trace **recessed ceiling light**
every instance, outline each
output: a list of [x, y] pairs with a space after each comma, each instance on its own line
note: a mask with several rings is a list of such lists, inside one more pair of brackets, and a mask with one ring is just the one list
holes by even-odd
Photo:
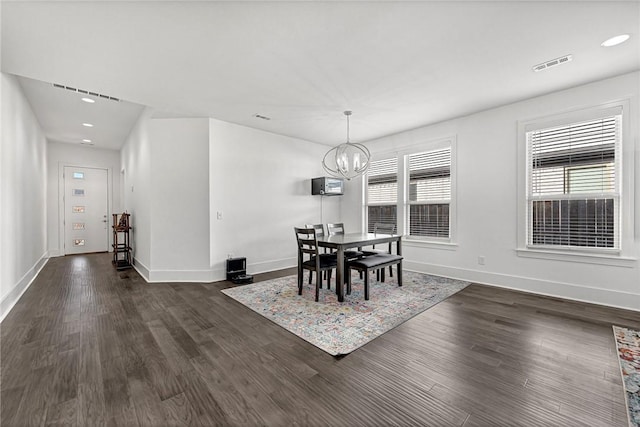
[[91, 143], [93, 141], [90, 139], [83, 139], [83, 142], [87, 143]]
[[93, 127], [93, 124], [89, 123], [82, 123], [83, 126], [88, 127]]
[[81, 100], [87, 103], [95, 103], [95, 100], [91, 98], [86, 97], [82, 97], [84, 98], [81, 98]]
[[622, 43], [626, 41], [630, 38], [630, 35], [626, 34], [622, 34], [608, 39], [601, 44], [601, 46], [606, 47], [611, 47]]

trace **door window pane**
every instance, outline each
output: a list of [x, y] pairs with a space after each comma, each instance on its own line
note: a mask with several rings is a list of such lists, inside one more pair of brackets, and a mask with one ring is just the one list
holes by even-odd
[[85, 213], [85, 206], [73, 206], [72, 210], [74, 214], [75, 213]]

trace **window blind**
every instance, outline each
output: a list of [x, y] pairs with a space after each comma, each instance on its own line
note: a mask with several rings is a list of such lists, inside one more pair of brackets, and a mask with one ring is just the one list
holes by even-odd
[[577, 247], [618, 248], [617, 227], [617, 215], [620, 195], [619, 182], [621, 135], [621, 115], [614, 115], [606, 117], [527, 132], [528, 192], [528, 244]]
[[397, 199], [398, 171], [397, 158], [390, 158], [371, 162], [367, 175], [367, 214], [368, 232], [373, 232], [374, 223], [382, 223], [397, 224]]
[[414, 154], [408, 156], [409, 185], [408, 194], [409, 206], [407, 210], [409, 215], [409, 235], [416, 236], [441, 237], [449, 237], [449, 211], [451, 196], [451, 148], [449, 148]]

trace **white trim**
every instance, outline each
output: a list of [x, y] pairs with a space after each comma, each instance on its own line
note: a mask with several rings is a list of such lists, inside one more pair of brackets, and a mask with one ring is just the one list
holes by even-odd
[[148, 283], [190, 282], [191, 283], [201, 282], [208, 283], [213, 281], [211, 270], [150, 270]]
[[[372, 154], [372, 161], [386, 160], [392, 158], [397, 158], [397, 189], [398, 193], [396, 202], [397, 232], [410, 240], [412, 236], [405, 235], [408, 231], [407, 194], [408, 181], [407, 156], [413, 154], [447, 148], [451, 148], [450, 181], [451, 198], [449, 202], [449, 238], [443, 239], [426, 237], [423, 239], [413, 236], [414, 241], [421, 241], [426, 248], [431, 244], [435, 247], [440, 247], [444, 244], [456, 245], [457, 237], [457, 133], [440, 137], [432, 138], [425, 141], [401, 147], [395, 150], [382, 151]], [[362, 178], [362, 232], [367, 231], [368, 215], [368, 206], [387, 205], [386, 203], [368, 203], [368, 179]]]
[[592, 253], [586, 252], [582, 253], [575, 251], [570, 252], [547, 249], [517, 248], [516, 251], [517, 256], [521, 257], [573, 262], [594, 264], [632, 268], [636, 267], [638, 259], [636, 258], [619, 256], [614, 253], [608, 255], [601, 253]]
[[48, 251], [48, 256], [49, 258], [53, 258], [63, 256], [65, 255], [61, 253], [60, 249], [52, 249]]
[[457, 243], [453, 243], [447, 240], [440, 242], [432, 240], [421, 240], [415, 239], [411, 236], [403, 236], [402, 241], [402, 247], [428, 248], [432, 249], [436, 249], [449, 250], [453, 251], [457, 250], [459, 245]]
[[402, 267], [406, 270], [441, 276], [491, 286], [515, 290], [528, 293], [570, 300], [640, 312], [640, 295], [626, 292], [614, 291], [609, 289], [588, 287], [567, 283], [543, 280], [527, 277], [509, 275], [433, 264], [405, 260]]
[[[621, 150], [622, 156], [621, 163], [622, 173], [615, 178], [621, 181], [619, 212], [618, 220], [616, 224], [616, 236], [620, 239], [619, 246], [619, 254], [620, 264], [609, 263], [605, 265], [624, 265], [634, 259], [629, 256], [634, 248], [633, 233], [634, 227], [634, 183], [635, 141], [631, 130], [637, 128], [636, 114], [637, 100], [629, 98], [625, 98], [595, 105], [588, 105], [569, 110], [560, 111], [556, 114], [521, 120], [517, 121], [517, 208], [517, 241], [516, 250], [519, 256], [544, 258], [535, 254], [545, 253], [554, 258], [545, 258], [555, 260], [593, 263], [593, 259], [583, 255], [584, 251], [565, 248], [550, 251], [545, 248], [527, 248], [527, 208], [528, 204], [527, 195], [528, 191], [527, 150], [526, 132], [532, 129], [560, 125], [604, 115], [617, 113], [622, 115], [622, 143]], [[602, 251], [603, 255], [598, 259], [615, 259], [611, 255], [607, 258], [606, 251]], [[618, 232], [618, 227], [622, 227], [622, 233]], [[559, 257], [564, 253], [567, 257]]]
[[0, 298], [0, 323], [12, 309], [26, 291], [31, 285], [47, 263], [49, 259], [47, 251], [41, 257], [22, 277], [13, 287]]
[[[226, 268], [216, 268], [208, 270], [151, 270], [136, 259], [134, 259], [134, 268], [147, 283], [192, 282], [208, 283], [226, 280]], [[287, 258], [265, 261], [247, 265], [247, 272], [251, 274], [257, 274], [295, 267], [297, 264], [297, 257]]]
[[136, 258], [134, 256], [132, 266], [140, 275], [146, 282], [149, 282], [149, 269], [141, 262]]
[[296, 267], [298, 262], [297, 257], [291, 257], [289, 258], [285, 258], [254, 263], [248, 264], [247, 271], [252, 274], [257, 274], [295, 267]]

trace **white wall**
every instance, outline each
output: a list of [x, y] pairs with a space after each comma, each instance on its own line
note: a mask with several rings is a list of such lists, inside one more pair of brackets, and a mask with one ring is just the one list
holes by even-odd
[[[639, 73], [634, 73], [532, 99], [368, 142], [367, 146], [375, 153], [401, 151], [407, 147], [449, 136], [457, 136], [457, 248], [433, 248], [407, 242], [403, 246], [408, 269], [545, 294], [640, 310], [640, 272], [637, 260], [640, 256], [640, 166], [638, 119]], [[601, 104], [631, 97], [630, 128], [631, 150], [624, 154], [635, 158], [635, 197], [631, 202], [635, 207], [635, 229], [625, 229], [627, 244], [622, 255], [628, 259], [621, 262], [624, 266], [602, 265], [583, 262], [525, 258], [517, 255], [517, 177], [522, 168], [517, 165], [518, 122], [530, 119]], [[362, 202], [349, 198], [343, 206], [344, 216], [354, 220], [362, 217]], [[478, 265], [478, 256], [485, 256], [486, 265]]]
[[224, 279], [228, 254], [247, 257], [248, 271], [254, 273], [295, 266], [297, 261], [293, 227], [307, 223], [331, 222], [340, 221], [340, 197], [311, 196], [311, 178], [324, 175], [321, 165], [322, 157], [329, 147], [277, 135], [212, 119], [152, 119], [152, 111], [148, 110], [142, 115], [121, 151], [124, 174], [124, 208], [131, 212], [134, 225], [133, 239], [136, 267], [149, 282], [184, 281], [207, 282]]
[[131, 214], [131, 241], [133, 249], [133, 255], [136, 267], [144, 277], [148, 278], [151, 261], [151, 194], [152, 190], [151, 171], [151, 157], [152, 145], [149, 134], [149, 122], [153, 111], [147, 108], [141, 115], [126, 141], [121, 150], [121, 167], [123, 171], [121, 175], [123, 192], [121, 196], [124, 210]]
[[[64, 183], [60, 181], [60, 168], [66, 166], [75, 166], [108, 169], [110, 182], [109, 183], [110, 201], [108, 218], [111, 223], [110, 214], [122, 211], [120, 200], [120, 155], [118, 151], [50, 141], [47, 145], [47, 228], [47, 236], [49, 256], [59, 256], [64, 255], [63, 246], [63, 237], [60, 229], [61, 221], [60, 215], [61, 193], [64, 188]], [[113, 240], [109, 234], [109, 249]]]
[[149, 137], [152, 143], [151, 156], [151, 269], [149, 279], [153, 281], [210, 281], [209, 254], [209, 119], [152, 119], [149, 123]]
[[47, 172], [46, 155], [46, 139], [15, 77], [2, 73], [0, 77], [1, 97], [0, 185], [0, 265], [0, 319], [4, 317], [47, 260], [46, 227], [46, 176]]
[[[325, 175], [321, 165], [322, 158], [329, 147], [211, 119], [210, 124], [211, 264], [214, 280], [224, 279], [226, 268], [225, 259], [231, 254], [236, 257], [247, 257], [247, 272], [255, 273], [295, 266], [297, 262], [297, 252], [293, 227], [302, 226], [306, 223], [334, 222], [340, 220], [340, 201], [348, 196], [321, 197], [311, 195], [311, 178]], [[218, 219], [218, 212], [222, 213], [222, 219]]]

